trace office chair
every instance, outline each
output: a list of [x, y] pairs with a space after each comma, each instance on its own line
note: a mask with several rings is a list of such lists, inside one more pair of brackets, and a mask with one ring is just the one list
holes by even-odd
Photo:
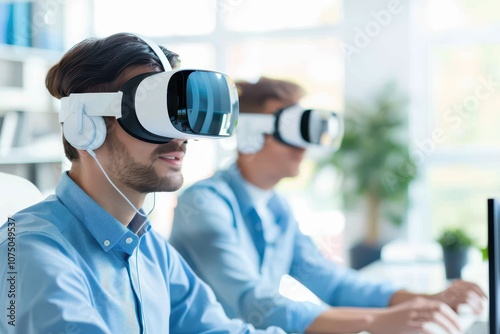
[[25, 208], [42, 200], [43, 198], [42, 194], [38, 188], [32, 183], [26, 179], [15, 175], [0, 172], [0, 226], [7, 220], [7, 218], [17, 212]]

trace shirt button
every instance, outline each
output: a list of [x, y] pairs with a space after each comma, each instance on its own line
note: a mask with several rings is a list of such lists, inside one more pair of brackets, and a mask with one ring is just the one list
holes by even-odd
[[103, 243], [105, 247], [106, 245], [106, 247], [110, 245], [110, 241], [109, 240], [105, 240]]
[[133, 239], [131, 237], [127, 237], [129, 238], [126, 238], [125, 242], [128, 244], [132, 243]]

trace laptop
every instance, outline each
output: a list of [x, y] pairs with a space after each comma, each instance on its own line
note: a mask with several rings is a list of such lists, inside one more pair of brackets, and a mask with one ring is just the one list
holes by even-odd
[[499, 319], [500, 321], [500, 307], [498, 307], [498, 300], [500, 272], [500, 256], [498, 255], [500, 250], [500, 199], [495, 198], [491, 198], [487, 200], [488, 223], [487, 221], [488, 231], [488, 257], [489, 279], [489, 321], [477, 321], [472, 324], [465, 333], [468, 334], [499, 334], [500, 328]]
[[488, 323], [480, 322], [478, 326], [484, 326], [484, 329], [480, 329], [473, 332], [471, 331], [467, 334], [478, 334], [483, 333], [496, 334], [500, 334], [500, 308], [498, 304], [499, 300], [500, 300], [498, 295], [499, 291], [500, 269], [500, 204], [500, 199], [496, 198], [490, 198], [488, 201], [488, 252], [489, 274], [489, 333], [487, 330]]
[[[500, 249], [500, 199], [492, 198], [487, 200], [487, 213], [488, 219], [487, 223], [488, 237], [488, 251], [489, 307], [488, 311], [489, 317], [488, 321], [482, 320], [478, 320], [476, 316], [468, 315], [461, 315], [460, 322], [465, 329], [464, 334], [500, 334], [500, 326], [499, 322], [500, 318], [498, 303], [499, 284], [500, 274], [500, 256], [498, 256]], [[431, 332], [437, 334], [444, 333], [444, 330], [436, 329]]]
[[[500, 289], [499, 285], [500, 275], [500, 197], [493, 199], [488, 199], [487, 205], [488, 256], [488, 278], [489, 286], [488, 290], [489, 294], [488, 319], [489, 320], [485, 321], [486, 316], [482, 316], [480, 320], [476, 315], [470, 314], [460, 314], [460, 322], [465, 329], [464, 334], [500, 334], [500, 306], [498, 306]], [[445, 334], [444, 329], [432, 323], [429, 323], [427, 329], [430, 333], [437, 334]]]

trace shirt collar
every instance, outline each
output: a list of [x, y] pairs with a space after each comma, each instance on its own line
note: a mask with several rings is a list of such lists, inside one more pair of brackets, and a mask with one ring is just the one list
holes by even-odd
[[[288, 215], [285, 203], [282, 200], [275, 192], [274, 190], [263, 190], [252, 185], [244, 179], [236, 164], [234, 164], [226, 170], [227, 175], [220, 175], [228, 179], [228, 183], [235, 195], [240, 206], [242, 214], [248, 214], [251, 210], [256, 209], [257, 204], [253, 197], [254, 195], [258, 195], [258, 190], [265, 192], [266, 198], [263, 199], [272, 211], [284, 216]], [[247, 185], [251, 185], [254, 189], [249, 191]]]
[[264, 209], [267, 205], [272, 195], [272, 191], [270, 190], [263, 189], [256, 186], [247, 181], [242, 178], [242, 182], [243, 186], [246, 190], [255, 207], [260, 209]]
[[251, 210], [255, 208], [254, 204], [251, 197], [248, 192], [244, 185], [245, 181], [238, 168], [236, 164], [234, 164], [225, 171], [220, 174], [220, 177], [227, 178], [227, 182], [230, 187], [233, 191], [236, 197], [243, 215], [248, 214]]
[[140, 228], [146, 218], [136, 214], [130, 223], [128, 228], [124, 226], [115, 218], [106, 211], [82, 190], [69, 176], [66, 171], [62, 176], [60, 181], [56, 189], [56, 196], [88, 230], [106, 253], [111, 249], [127, 252], [130, 256], [138, 244], [139, 238], [151, 228], [148, 221]]

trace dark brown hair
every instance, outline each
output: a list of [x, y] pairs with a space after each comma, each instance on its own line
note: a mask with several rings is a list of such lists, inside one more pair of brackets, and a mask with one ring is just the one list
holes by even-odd
[[[116, 87], [116, 81], [126, 68], [133, 66], [150, 65], [165, 70], [161, 65], [161, 61], [149, 45], [137, 36], [126, 33], [118, 33], [106, 38], [98, 39], [92, 38], [86, 39], [72, 47], [48, 72], [45, 83], [50, 94], [59, 99], [74, 93], [99, 92], [110, 92], [117, 91], [121, 87]], [[172, 68], [178, 68], [181, 60], [177, 54], [165, 48], [160, 47], [165, 54]], [[63, 138], [65, 153], [70, 161], [78, 160], [78, 151]], [[109, 128], [112, 118], [104, 117]]]
[[235, 81], [238, 91], [240, 113], [262, 113], [262, 107], [267, 100], [274, 99], [293, 104], [304, 96], [305, 92], [301, 86], [293, 82], [285, 80], [273, 79], [265, 77], [261, 77], [255, 84], [247, 81]]

